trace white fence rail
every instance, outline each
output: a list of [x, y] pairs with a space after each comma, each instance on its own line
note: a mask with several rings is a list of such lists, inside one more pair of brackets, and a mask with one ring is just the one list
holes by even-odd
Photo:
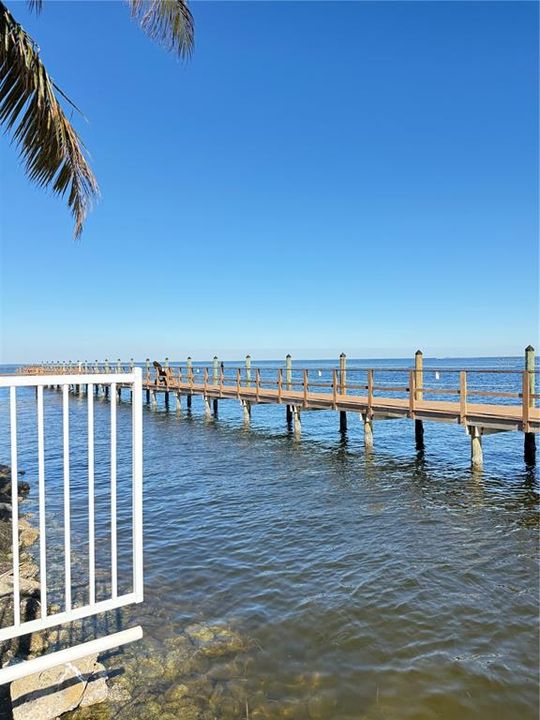
[[[0, 628], [0, 642], [143, 601], [142, 414], [142, 370], [134, 367], [131, 372], [99, 374], [18, 375], [0, 376], [0, 391], [6, 387], [9, 392], [9, 420], [12, 510], [11, 515], [13, 555], [13, 624]], [[36, 400], [39, 531], [39, 573], [40, 589], [39, 618], [21, 621], [18, 485], [18, 451], [19, 447], [17, 402], [19, 388], [34, 388]], [[59, 429], [45, 427], [44, 404], [44, 388], [49, 386], [62, 388], [63, 505], [64, 605], [59, 611], [50, 613], [48, 607], [46, 506], [47, 492], [45, 453], [45, 434]], [[72, 560], [70, 444], [70, 390], [72, 386], [86, 387], [88, 510], [88, 602], [74, 607], [72, 596]], [[110, 545], [111, 549], [110, 598], [96, 600], [95, 463], [94, 390], [98, 386], [109, 388], [110, 403]], [[117, 500], [117, 390], [121, 386], [132, 390], [131, 421], [132, 549], [133, 555], [131, 588], [129, 592], [118, 593]], [[86, 655], [90, 644], [94, 653], [143, 637], [141, 627], [135, 627], [93, 641], [0, 669], [0, 684]]]

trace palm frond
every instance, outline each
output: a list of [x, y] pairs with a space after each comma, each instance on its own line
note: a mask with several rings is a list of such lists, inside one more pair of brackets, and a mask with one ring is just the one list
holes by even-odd
[[[56, 88], [39, 57], [39, 52], [33, 40], [15, 20], [4, 4], [0, 1], [0, 122], [11, 135], [21, 154], [28, 177], [39, 186], [52, 189], [53, 193], [64, 197], [67, 193], [67, 203], [75, 219], [74, 236], [80, 237], [84, 222], [93, 201], [99, 194], [97, 182], [87, 161], [81, 140], [64, 113], [55, 93]], [[64, 93], [58, 92], [71, 103]]]
[[136, 19], [145, 33], [152, 39], [163, 45], [166, 49], [179, 56], [185, 58], [189, 57], [192, 53], [194, 41], [194, 28], [193, 19], [186, 0], [128, 0], [131, 7], [131, 17]]
[[43, 0], [28, 0], [28, 4], [30, 8], [30, 10], [36, 12], [34, 13], [38, 14], [41, 12], [43, 4]]

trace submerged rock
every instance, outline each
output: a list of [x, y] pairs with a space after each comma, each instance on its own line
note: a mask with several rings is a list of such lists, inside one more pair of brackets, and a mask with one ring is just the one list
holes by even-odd
[[[62, 716], [62, 720], [243, 720], [246, 716], [246, 699], [244, 673], [246, 651], [252, 646], [247, 639], [224, 624], [196, 623], [168, 639], [160, 646], [150, 639], [139, 644], [127, 647], [112, 660], [109, 670], [113, 679], [107, 703], [90, 708], [81, 707]], [[250, 718], [252, 707], [250, 703], [249, 708]]]
[[236, 653], [246, 649], [246, 644], [243, 638], [229, 628], [219, 625], [212, 625], [196, 624], [186, 628], [185, 633], [191, 640], [201, 651], [204, 655], [216, 656], [228, 653]]

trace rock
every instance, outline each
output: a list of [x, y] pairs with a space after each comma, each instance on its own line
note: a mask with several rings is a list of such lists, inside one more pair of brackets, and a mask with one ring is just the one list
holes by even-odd
[[180, 700], [187, 696], [189, 692], [189, 687], [185, 684], [181, 683], [173, 686], [166, 692], [165, 698], [168, 703], [172, 703], [176, 704]]
[[[19, 581], [19, 587], [21, 596], [33, 596], [39, 591], [40, 583], [30, 578], [24, 577], [20, 572]], [[13, 595], [13, 574], [7, 574], [0, 578], [0, 597]]]
[[[11, 503], [11, 470], [9, 466], [4, 465], [0, 465], [0, 501]], [[20, 498], [28, 494], [30, 487], [27, 482], [19, 481], [18, 484], [18, 494]], [[18, 475], [23, 475], [25, 471], [19, 471]]]
[[34, 633], [30, 636], [29, 641], [29, 654], [33, 656], [38, 656], [46, 652], [49, 646], [48, 638], [46, 632], [40, 632], [38, 633]]
[[[11, 479], [11, 469], [10, 467], [6, 465], [0, 464], [0, 479], [5, 479], [3, 478]], [[19, 475], [24, 475], [26, 471], [19, 469], [18, 474]]]
[[[3, 501], [11, 502], [12, 494], [11, 483], [11, 479], [8, 480], [4, 479], [0, 479], [0, 496]], [[28, 494], [30, 487], [28, 483], [23, 481], [19, 481], [17, 487], [18, 485], [18, 496], [22, 498]]]
[[185, 632], [196, 645], [204, 645], [210, 643], [214, 638], [215, 634], [212, 628], [203, 624], [195, 624], [187, 627]]
[[187, 635], [195, 646], [205, 655], [210, 656], [218, 656], [230, 653], [236, 653], [246, 649], [246, 643], [238, 634], [226, 627], [218, 625], [211, 626], [202, 624], [196, 624], [187, 627], [185, 631]]
[[118, 683], [114, 683], [109, 689], [108, 698], [112, 704], [123, 705], [127, 704], [131, 698], [131, 695], [128, 688]]
[[23, 517], [19, 522], [19, 526], [20, 530], [19, 539], [20, 547], [27, 548], [33, 545], [39, 536], [39, 531], [35, 528]]
[[96, 669], [90, 678], [86, 686], [82, 699], [80, 703], [80, 707], [85, 707], [104, 702], [108, 696], [108, 690], [106, 682], [107, 674], [104, 666], [96, 662]]
[[40, 673], [35, 674], [13, 682], [10, 687], [13, 712], [13, 720], [50, 720], [80, 706], [85, 706], [104, 701], [107, 697], [106, 674], [105, 669], [97, 660], [95, 655], [74, 662], [65, 664]]

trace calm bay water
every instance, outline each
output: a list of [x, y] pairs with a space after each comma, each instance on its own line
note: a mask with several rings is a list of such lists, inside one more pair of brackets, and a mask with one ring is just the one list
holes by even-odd
[[[205, 420], [200, 399], [194, 398], [192, 412], [144, 408], [145, 498], [145, 602], [128, 620], [143, 623], [145, 641], [124, 651], [124, 680], [131, 689], [131, 699], [118, 701], [111, 718], [280, 718], [333, 720], [532, 719], [538, 717], [538, 472], [523, 465], [523, 435], [508, 432], [484, 438], [484, 472], [470, 471], [469, 440], [460, 426], [425, 423], [426, 453], [416, 454], [411, 421], [376, 422], [374, 452], [364, 452], [361, 420], [350, 415], [347, 436], [339, 435], [337, 413], [303, 412], [301, 441], [287, 431], [284, 406], [253, 406], [251, 428], [243, 428], [241, 407], [235, 401], [220, 401], [218, 419]], [[61, 393], [46, 391], [48, 513], [50, 537], [60, 547], [62, 529], [60, 443]], [[96, 398], [96, 486], [102, 591], [106, 590], [108, 566], [108, 402]], [[74, 528], [81, 565], [85, 557], [85, 398], [71, 399]], [[31, 456], [35, 448], [35, 402], [31, 392], [19, 393], [20, 460], [32, 489], [26, 509], [35, 510], [38, 473]], [[129, 567], [129, 477], [120, 471], [120, 559]], [[129, 464], [130, 403], [122, 402], [118, 409], [120, 434], [119, 466]], [[522, 368], [522, 359], [429, 361], [437, 366]], [[6, 395], [0, 396], [0, 462], [9, 463]], [[218, 627], [230, 634], [231, 646], [200, 645], [200, 636], [210, 637]], [[186, 665], [186, 644], [179, 651], [173, 640], [180, 637], [195, 646], [198, 664]], [[491, 376], [502, 390], [519, 384], [519, 376]], [[51, 551], [51, 564], [61, 556]]]

